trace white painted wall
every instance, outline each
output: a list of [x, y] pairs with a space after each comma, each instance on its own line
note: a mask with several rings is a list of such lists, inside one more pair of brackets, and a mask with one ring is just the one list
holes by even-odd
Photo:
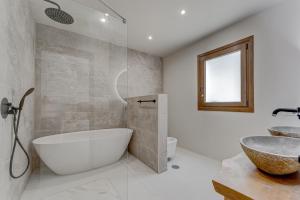
[[[179, 145], [196, 152], [220, 160], [232, 156], [240, 152], [239, 139], [244, 136], [255, 135], [268, 135], [267, 128], [276, 125], [295, 125], [300, 126], [300, 121], [296, 117], [286, 116], [275, 118], [271, 116], [273, 109], [280, 107], [295, 107], [300, 106], [300, 84], [299, 80], [300, 74], [300, 0], [289, 0], [279, 5], [231, 26], [212, 35], [168, 57], [164, 58], [164, 92], [169, 94], [169, 135], [179, 138]], [[243, 38], [251, 35], [255, 35], [255, 114], [244, 113], [197, 111], [197, 55]]]

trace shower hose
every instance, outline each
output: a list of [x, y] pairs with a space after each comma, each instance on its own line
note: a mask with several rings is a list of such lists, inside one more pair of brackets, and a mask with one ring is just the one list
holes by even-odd
[[[12, 151], [10, 159], [9, 171], [12, 178], [17, 179], [21, 177], [26, 173], [29, 168], [30, 164], [30, 160], [29, 155], [25, 149], [23, 145], [20, 141], [18, 135], [19, 126], [21, 113], [21, 109], [15, 109], [17, 108], [13, 109], [13, 125], [14, 139]], [[25, 169], [21, 174], [17, 175], [14, 174], [13, 169], [13, 162], [16, 149], [17, 145], [19, 145], [19, 146], [24, 153], [26, 157], [27, 161], [27, 164]]]

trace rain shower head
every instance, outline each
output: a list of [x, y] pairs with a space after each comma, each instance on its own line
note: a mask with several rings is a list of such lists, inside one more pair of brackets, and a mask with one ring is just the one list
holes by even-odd
[[58, 8], [49, 8], [45, 9], [45, 14], [51, 19], [59, 23], [64, 24], [73, 24], [74, 22], [74, 20], [72, 16], [64, 11], [60, 8], [59, 4], [56, 3], [50, 0], [43, 0], [45, 1], [55, 5]]

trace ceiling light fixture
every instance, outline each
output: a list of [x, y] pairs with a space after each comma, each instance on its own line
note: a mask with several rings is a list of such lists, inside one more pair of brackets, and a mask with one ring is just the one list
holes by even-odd
[[186, 13], [186, 9], [185, 11], [184, 9], [180, 11], [180, 13], [181, 15], [185, 15]]
[[105, 13], [105, 16], [108, 17], [110, 15], [107, 13]]
[[152, 40], [153, 38], [150, 34], [148, 37], [148, 40]]
[[100, 21], [104, 23], [106, 22], [106, 19], [105, 18], [101, 18]]

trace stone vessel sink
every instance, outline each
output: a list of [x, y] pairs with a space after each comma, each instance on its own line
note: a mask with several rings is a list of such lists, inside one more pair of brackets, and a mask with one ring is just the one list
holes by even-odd
[[282, 136], [289, 137], [300, 138], [300, 127], [296, 127], [280, 126], [276, 126], [278, 127], [273, 127], [269, 129], [268, 129], [271, 134], [271, 135], [276, 136]]
[[300, 169], [300, 164], [298, 160], [300, 153], [300, 139], [296, 138], [275, 136], [254, 136], [250, 137], [245, 137], [240, 140], [240, 143], [244, 151], [250, 160], [255, 164], [257, 168], [269, 174], [276, 175], [285, 175], [290, 174], [296, 172]]

